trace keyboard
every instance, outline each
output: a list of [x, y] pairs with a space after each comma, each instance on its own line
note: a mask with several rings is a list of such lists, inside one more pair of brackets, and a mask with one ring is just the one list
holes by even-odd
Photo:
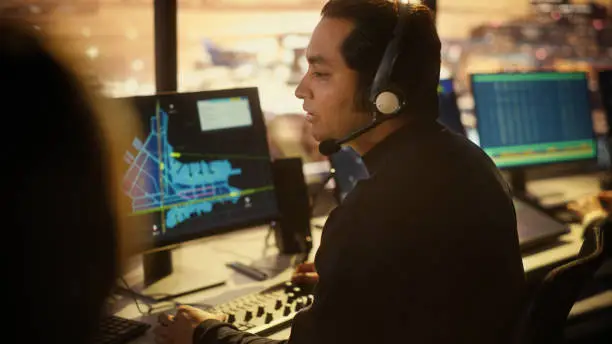
[[134, 320], [123, 318], [116, 316], [107, 316], [102, 319], [100, 324], [99, 331], [94, 337], [92, 343], [95, 344], [124, 344], [144, 334], [151, 326], [150, 324]]
[[290, 282], [285, 282], [268, 288], [260, 292], [250, 294], [213, 307], [212, 311], [226, 314], [228, 317], [227, 321], [232, 324], [240, 330], [259, 335], [266, 336], [272, 334], [290, 326], [295, 315], [301, 310], [311, 305], [314, 299], [311, 288], [295, 285]]

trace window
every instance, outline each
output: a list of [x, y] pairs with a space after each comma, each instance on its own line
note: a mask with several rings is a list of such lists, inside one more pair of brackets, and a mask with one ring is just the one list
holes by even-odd
[[84, 70], [101, 84], [106, 94], [114, 96], [124, 96], [138, 94], [149, 94], [154, 92], [154, 57], [153, 0], [2, 0], [0, 7], [0, 14], [26, 19], [49, 36], [53, 42], [67, 53], [76, 55], [87, 61]]
[[312, 30], [319, 20], [320, 10], [325, 1], [321, 0], [265, 0], [261, 1], [249, 0], [201, 1], [195, 0], [179, 1], [178, 33], [179, 89], [186, 91], [255, 86], [259, 88], [263, 111], [268, 115], [302, 112], [301, 102], [293, 96], [295, 87], [305, 71], [303, 54]]

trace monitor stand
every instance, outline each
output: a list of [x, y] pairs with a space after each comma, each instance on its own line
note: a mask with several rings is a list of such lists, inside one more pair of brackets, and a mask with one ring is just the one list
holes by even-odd
[[[204, 269], [191, 268], [180, 266], [173, 266], [171, 249], [162, 251], [144, 254], [142, 264], [143, 266], [144, 278], [142, 282], [134, 285], [130, 285], [130, 289], [121, 288], [126, 292], [146, 303], [152, 304], [171, 300], [183, 296], [203, 291], [225, 285], [227, 276], [217, 271], [207, 271], [209, 266], [204, 266]], [[207, 265], [203, 261], [201, 265]]]
[[514, 169], [509, 172], [509, 178], [510, 186], [515, 197], [531, 205], [541, 208], [539, 201], [536, 196], [528, 192], [526, 184], [526, 171], [523, 169]]
[[612, 190], [612, 172], [610, 171], [605, 171], [600, 178], [600, 186], [601, 190], [605, 191], [609, 191]]

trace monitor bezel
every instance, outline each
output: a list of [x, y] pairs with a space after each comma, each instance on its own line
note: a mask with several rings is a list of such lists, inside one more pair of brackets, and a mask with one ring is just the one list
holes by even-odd
[[[449, 77], [447, 78], [440, 78], [438, 84], [439, 84], [443, 81], [450, 81], [450, 82], [452, 86], [452, 93], [459, 117], [459, 122], [461, 123], [462, 129], [462, 133], [458, 133], [466, 137], [467, 137], [467, 129], [461, 120], [461, 110], [459, 107], [457, 94], [455, 84], [455, 78], [453, 77]], [[440, 115], [440, 110], [437, 111], [439, 111], [437, 120], [438, 119], [439, 121]], [[451, 128], [447, 128], [453, 132], [454, 132]]]
[[[241, 97], [247, 97], [249, 101], [249, 105], [251, 109], [251, 117], [254, 125], [259, 126], [263, 129], [263, 135], [261, 135], [261, 143], [267, 147], [267, 153], [270, 158], [270, 178], [273, 183], [272, 170], [272, 158], [270, 154], [267, 137], [267, 130], [260, 102], [259, 92], [257, 87], [240, 88], [215, 90], [188, 92], [161, 92], [151, 95], [139, 95], [128, 97], [123, 97], [120, 99], [130, 102], [136, 99], [143, 98], [154, 98], [162, 96], [184, 96], [196, 98], [203, 100], [220, 98]], [[255, 219], [229, 225], [221, 226], [191, 233], [187, 233], [165, 240], [151, 236], [148, 247], [141, 252], [144, 254], [173, 249], [191, 242], [217, 235], [224, 234], [229, 232], [242, 230], [271, 223], [271, 222], [279, 220], [281, 216], [275, 189], [273, 188], [274, 197], [276, 208], [272, 214]], [[149, 228], [146, 233], [150, 233]]]
[[[562, 74], [582, 74], [584, 77], [584, 89], [590, 110], [591, 132], [591, 138], [596, 147], [594, 156], [590, 157], [570, 160], [540, 162], [532, 164], [528, 164], [509, 166], [500, 166], [496, 165], [498, 169], [506, 171], [513, 171], [552, 165], [557, 164], [578, 163], [597, 162], [598, 153], [597, 152], [597, 137], [594, 129], [593, 116], [593, 105], [589, 93], [589, 76], [587, 72], [581, 71], [566, 71], [568, 72], [550, 71], [524, 71], [518, 72], [514, 71], [487, 73], [470, 73], [470, 90], [473, 100], [473, 113], [476, 119], [476, 130], [480, 139], [479, 113], [476, 100], [477, 96], [474, 92], [474, 78], [478, 76], [499, 75], [512, 75], [535, 74], [549, 74], [553, 73]], [[479, 147], [484, 150], [481, 144], [479, 139]], [[492, 156], [491, 159], [494, 163]]]

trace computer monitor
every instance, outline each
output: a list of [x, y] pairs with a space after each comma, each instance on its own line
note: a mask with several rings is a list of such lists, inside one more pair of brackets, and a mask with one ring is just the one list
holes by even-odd
[[452, 131], [462, 135], [466, 135], [465, 129], [461, 121], [461, 113], [457, 103], [457, 99], [453, 84], [453, 79], [441, 79], [438, 88], [439, 110], [439, 114], [438, 121]]
[[597, 153], [586, 74], [581, 72], [530, 72], [532, 73], [478, 74], [471, 76], [472, 86], [480, 145], [493, 159], [500, 168], [520, 167], [563, 162], [595, 159]]
[[591, 105], [589, 99], [587, 75], [582, 72], [529, 72], [521, 73], [471, 74], [471, 83], [474, 100], [480, 146], [491, 157], [498, 167], [513, 170], [512, 181], [516, 193], [525, 193], [525, 179], [523, 167], [584, 160], [595, 160], [597, 156], [597, 146], [593, 126]]
[[335, 198], [340, 204], [353, 189], [359, 180], [365, 179], [369, 177], [368, 171], [360, 155], [350, 147], [346, 146], [336, 153], [330, 156], [330, 162], [334, 171], [335, 191]]
[[[129, 98], [139, 115], [143, 129], [142, 137], [134, 137], [132, 145], [125, 153], [125, 171], [122, 186], [125, 195], [131, 199], [133, 216], [145, 215], [153, 218], [153, 224], [150, 230], [155, 253], [146, 253], [144, 257], [156, 255], [154, 266], [145, 267], [145, 284], [150, 284], [171, 272], [171, 262], [159, 262], [170, 258], [169, 250], [173, 245], [231, 230], [267, 223], [279, 217], [273, 182], [271, 160], [266, 137], [266, 130], [256, 88], [239, 89], [186, 93], [173, 93]], [[147, 268], [152, 273], [147, 277]]]

